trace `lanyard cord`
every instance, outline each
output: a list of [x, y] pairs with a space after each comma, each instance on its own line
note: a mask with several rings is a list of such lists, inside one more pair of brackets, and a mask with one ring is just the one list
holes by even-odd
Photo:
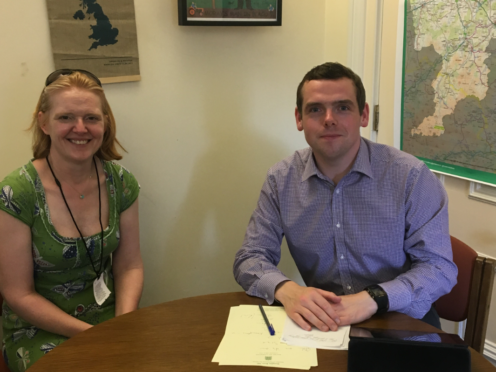
[[[46, 160], [51, 172], [60, 191], [64, 201], [73, 221], [75, 226], [79, 233], [82, 241], [84, 245], [92, 266], [97, 276], [98, 280], [102, 271], [103, 255], [103, 227], [101, 217], [102, 212], [101, 205], [101, 191], [99, 179], [99, 175], [96, 162], [95, 157], [93, 157], [97, 178], [98, 189], [99, 195], [99, 219], [101, 230], [101, 234], [100, 265], [99, 271], [97, 271], [95, 265], [92, 260], [90, 252], [88, 248], [81, 232], [74, 218], [70, 208], [67, 202], [60, 183], [54, 173], [50, 163], [47, 154]], [[76, 248], [77, 246], [77, 239], [76, 241]]]

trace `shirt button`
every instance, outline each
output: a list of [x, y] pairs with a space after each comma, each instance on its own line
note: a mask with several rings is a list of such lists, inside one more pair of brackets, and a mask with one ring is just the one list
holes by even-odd
[[339, 194], [340, 192], [339, 188], [338, 190], [337, 188], [336, 193]]
[[339, 227], [340, 229], [340, 223], [339, 223], [336, 225], [338, 229]]
[[351, 290], [351, 286], [348, 285], [347, 288], [349, 290]]
[[266, 293], [265, 296], [266, 300], [268, 297], [268, 295]]
[[340, 255], [342, 256], [339, 258], [344, 259], [344, 255]]

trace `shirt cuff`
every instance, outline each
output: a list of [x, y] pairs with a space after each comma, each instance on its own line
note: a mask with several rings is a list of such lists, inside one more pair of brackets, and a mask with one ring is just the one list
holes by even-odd
[[263, 275], [260, 279], [257, 286], [257, 297], [264, 298], [270, 306], [274, 301], [274, 296], [276, 287], [282, 282], [291, 280], [279, 272], [272, 272]]
[[395, 279], [386, 283], [378, 283], [388, 295], [389, 307], [388, 311], [392, 311], [405, 312], [404, 309], [411, 305], [411, 295], [410, 291], [404, 283], [401, 280]]

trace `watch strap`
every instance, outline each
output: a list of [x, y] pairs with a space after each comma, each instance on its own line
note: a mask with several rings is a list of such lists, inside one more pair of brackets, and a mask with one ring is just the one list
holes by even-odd
[[389, 302], [387, 293], [385, 292], [383, 288], [378, 285], [370, 285], [363, 289], [371, 296], [371, 298], [377, 303], [378, 309], [376, 313], [377, 314], [381, 314], [387, 312], [389, 308]]

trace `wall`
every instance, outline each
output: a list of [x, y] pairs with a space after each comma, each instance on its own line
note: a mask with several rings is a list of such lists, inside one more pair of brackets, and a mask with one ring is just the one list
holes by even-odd
[[[335, 0], [284, 0], [282, 27], [178, 27], [177, 22], [177, 0], [135, 0], [142, 81], [135, 83], [106, 85], [105, 90], [118, 122], [118, 138], [128, 151], [121, 162], [134, 173], [141, 183], [140, 207], [141, 245], [145, 268], [145, 284], [141, 307], [179, 298], [203, 294], [241, 290], [232, 277], [233, 256], [242, 242], [246, 225], [255, 206], [266, 171], [274, 163], [306, 145], [303, 135], [296, 130], [294, 119], [295, 89], [305, 72], [328, 59], [346, 63], [347, 43], [347, 3]], [[2, 119], [0, 141], [0, 177], [26, 163], [31, 158], [29, 133], [25, 132], [46, 76], [53, 70], [45, 1], [19, 0], [14, 2], [0, 1], [0, 14], [4, 15], [0, 27], [1, 47], [4, 52], [0, 64], [0, 115]], [[282, 269], [297, 280], [299, 276], [288, 253], [284, 250]]]

